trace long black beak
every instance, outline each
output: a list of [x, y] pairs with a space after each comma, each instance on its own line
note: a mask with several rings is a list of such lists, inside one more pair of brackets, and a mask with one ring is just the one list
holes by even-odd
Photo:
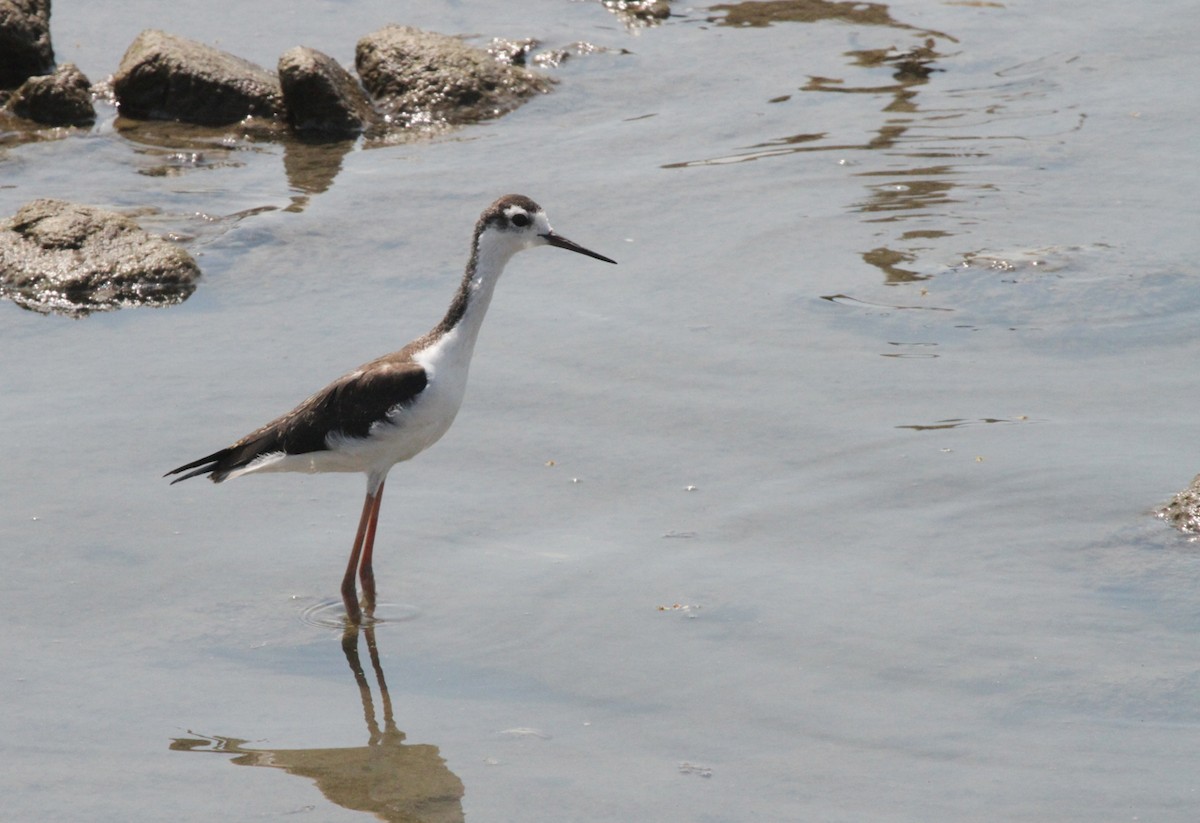
[[551, 231], [541, 235], [549, 245], [579, 253], [609, 263], [616, 264], [616, 261], [597, 253], [587, 249]]

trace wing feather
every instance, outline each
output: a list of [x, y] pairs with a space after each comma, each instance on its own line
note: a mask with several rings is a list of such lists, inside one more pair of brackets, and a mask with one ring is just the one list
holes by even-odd
[[165, 477], [187, 472], [171, 483], [206, 474], [215, 482], [221, 482], [232, 472], [265, 455], [274, 453], [301, 454], [329, 449], [329, 435], [353, 438], [365, 438], [373, 425], [389, 422], [389, 412], [412, 403], [426, 387], [428, 378], [424, 368], [402, 353], [377, 359], [340, 378], [307, 399], [294, 409], [253, 432], [226, 448], [172, 470]]

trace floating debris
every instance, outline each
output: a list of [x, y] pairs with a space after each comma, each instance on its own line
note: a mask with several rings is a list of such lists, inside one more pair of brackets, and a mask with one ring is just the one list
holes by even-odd
[[662, 612], [678, 612], [686, 615], [688, 618], [693, 619], [696, 617], [695, 611], [699, 610], [702, 606], [694, 604], [687, 604], [675, 603], [671, 605], [659, 605], [656, 610]]
[[510, 729], [502, 730], [500, 734], [513, 737], [522, 738], [532, 738], [546, 740], [552, 739], [550, 735], [537, 729], [529, 727], [515, 727]]
[[696, 775], [705, 778], [711, 778], [713, 773], [712, 768], [684, 761], [679, 764], [679, 773], [687, 775]]

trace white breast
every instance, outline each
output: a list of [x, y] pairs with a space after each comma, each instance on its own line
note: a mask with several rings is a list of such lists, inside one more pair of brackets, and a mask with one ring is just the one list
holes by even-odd
[[375, 424], [366, 439], [332, 435], [327, 438], [328, 450], [296, 455], [278, 453], [267, 455], [242, 469], [231, 473], [230, 477], [253, 472], [293, 471], [310, 472], [365, 472], [369, 474], [385, 474], [393, 465], [410, 459], [436, 443], [452, 425], [464, 397], [470, 362], [481, 325], [491, 300], [496, 279], [506, 257], [494, 260], [481, 253], [481, 260], [490, 265], [479, 267], [488, 274], [470, 282], [471, 294], [467, 307], [458, 323], [423, 350], [413, 355], [413, 360], [425, 369], [428, 384], [413, 402], [393, 408], [388, 415], [388, 421]]
[[427, 385], [412, 405], [395, 410], [393, 420], [397, 429], [396, 438], [404, 441], [404, 453], [399, 459], [408, 459], [437, 442], [451, 426], [461, 405], [465, 392], [474, 340], [464, 341], [461, 329], [457, 328], [445, 335], [433, 345], [414, 356], [414, 360], [426, 370]]

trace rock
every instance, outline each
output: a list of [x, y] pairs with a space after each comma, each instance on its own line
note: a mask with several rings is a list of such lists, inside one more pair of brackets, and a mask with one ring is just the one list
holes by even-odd
[[71, 62], [58, 67], [54, 74], [31, 77], [14, 92], [7, 104], [7, 108], [17, 116], [43, 124], [55, 126], [86, 125], [94, 122], [96, 116], [91, 96], [91, 85], [87, 77]]
[[193, 292], [201, 270], [185, 250], [162, 238], [148, 234], [124, 216], [98, 208], [44, 198], [26, 204], [8, 221], [0, 222], [0, 294], [29, 309], [40, 312], [82, 315], [98, 310], [108, 310], [134, 305], [163, 305], [181, 302]]
[[485, 50], [498, 62], [522, 67], [528, 65], [530, 53], [541, 43], [533, 38], [526, 38], [519, 40], [511, 40], [506, 38], [494, 37]]
[[[543, 51], [533, 56], [532, 63], [539, 68], [557, 68], [569, 59], [574, 57], [609, 52], [614, 50], [584, 41], [577, 41], [565, 47]], [[619, 49], [620, 53], [629, 54], [625, 49]]]
[[363, 37], [356, 47], [356, 67], [365, 87], [393, 124], [405, 127], [433, 127], [469, 123], [500, 116], [520, 106], [529, 96], [550, 90], [551, 80], [526, 70], [498, 62], [485, 51], [467, 45], [457, 38], [404, 26], [392, 25]]
[[50, 13], [50, 0], [0, 0], [0, 89], [11, 89], [20, 85], [29, 77], [50, 72], [55, 65], [49, 25]]
[[1158, 509], [1155, 514], [1174, 527], [1187, 534], [1200, 534], [1200, 475], [1196, 475], [1189, 487], [1176, 494], [1171, 501]]
[[283, 53], [277, 65], [288, 124], [295, 130], [304, 133], [318, 133], [336, 136], [354, 136], [373, 124], [377, 118], [374, 108], [356, 79], [331, 57], [311, 48], [298, 46]]
[[[669, 3], [665, 0], [602, 0], [602, 4], [610, 11], [617, 15], [620, 20], [628, 27], [632, 29], [654, 26], [669, 18], [671, 14]], [[804, 5], [804, 3], [786, 2], [786, 5]]]
[[122, 116], [144, 119], [173, 120], [203, 125], [225, 125], [250, 117], [277, 118], [283, 114], [282, 92], [277, 76], [258, 65], [210, 46], [156, 30], [145, 30], [135, 39], [126, 52], [111, 83]]

